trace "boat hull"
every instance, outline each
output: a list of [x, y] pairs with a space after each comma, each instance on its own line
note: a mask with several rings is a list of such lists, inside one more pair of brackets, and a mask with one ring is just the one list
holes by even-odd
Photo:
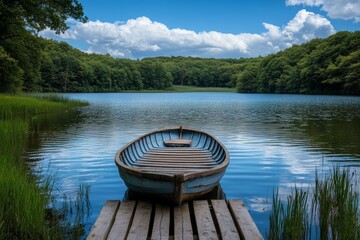
[[181, 202], [199, 198], [204, 195], [212, 191], [219, 183], [225, 172], [223, 171], [213, 174], [207, 176], [197, 177], [196, 176], [190, 179], [181, 179], [182, 177], [175, 177], [170, 181], [155, 179], [150, 176], [145, 176], [140, 177], [124, 171], [119, 170], [119, 173], [128, 188], [142, 196], [150, 195], [148, 197], [154, 198], [165, 199], [177, 205], [181, 204]]
[[140, 137], [131, 142], [117, 152], [115, 156], [115, 161], [119, 171], [120, 176], [131, 191], [139, 193], [143, 196], [156, 196], [156, 198], [166, 200], [177, 205], [184, 201], [196, 199], [206, 194], [214, 189], [219, 183], [224, 174], [229, 162], [229, 155], [225, 147], [216, 139], [210, 135], [201, 131], [188, 128], [177, 127], [155, 131]]

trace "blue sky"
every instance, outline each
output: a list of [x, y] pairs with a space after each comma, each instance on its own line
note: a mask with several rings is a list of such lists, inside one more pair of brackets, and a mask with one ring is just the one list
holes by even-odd
[[251, 1], [235, 0], [209, 1], [183, 0], [158, 0], [148, 1], [144, 0], [126, 1], [104, 0], [100, 1], [80, 0], [89, 19], [89, 23], [83, 24], [69, 20], [70, 29], [64, 34], [57, 36], [50, 30], [46, 30], [41, 33], [42, 36], [67, 42], [85, 52], [108, 54], [117, 57], [136, 59], [145, 57], [166, 56], [185, 56], [226, 58], [251, 57], [270, 54], [294, 45], [303, 43], [317, 37], [324, 38], [338, 31], [355, 31], [360, 29], [360, 0], [255, 0]]

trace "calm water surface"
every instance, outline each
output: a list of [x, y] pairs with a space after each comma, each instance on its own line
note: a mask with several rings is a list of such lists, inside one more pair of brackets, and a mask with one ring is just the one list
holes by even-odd
[[56, 189], [73, 197], [81, 182], [88, 182], [91, 186], [92, 215], [88, 221], [87, 232], [99, 214], [104, 201], [110, 199], [123, 199], [126, 187], [119, 176], [114, 161], [114, 155], [119, 148], [135, 138], [150, 131], [172, 125], [184, 125], [207, 131], [223, 142], [230, 152], [231, 159], [230, 164], [221, 182], [226, 198], [243, 200], [263, 235], [268, 227], [269, 211], [273, 189], [278, 188], [283, 197], [295, 186], [310, 187], [314, 179], [315, 171], [326, 172], [334, 163], [349, 166], [358, 171], [360, 166], [360, 97], [248, 94], [226, 93], [115, 93], [113, 94], [66, 94], [71, 98], [89, 101], [91, 105], [80, 109], [80, 113], [68, 116], [49, 123], [38, 137], [42, 147], [35, 147], [29, 150], [30, 161], [35, 169], [47, 169], [56, 174]]

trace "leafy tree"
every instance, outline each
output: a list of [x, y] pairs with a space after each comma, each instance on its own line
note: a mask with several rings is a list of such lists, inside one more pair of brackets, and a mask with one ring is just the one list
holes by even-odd
[[21, 85], [22, 81], [21, 80], [23, 73], [22, 69], [18, 66], [17, 61], [9, 56], [1, 46], [0, 47], [0, 92], [1, 92], [5, 91], [14, 93], [19, 91], [21, 89]]
[[[76, 0], [53, 1], [51, 0], [28, 0], [24, 1], [14, 0], [0, 0], [0, 45], [9, 56], [17, 61], [17, 65], [23, 70], [23, 78], [16, 79], [24, 82], [16, 85], [23, 85], [25, 90], [29, 91], [40, 90], [39, 86], [41, 78], [41, 48], [39, 39], [32, 34], [47, 28], [54, 30], [58, 33], [63, 32], [67, 29], [66, 20], [70, 17], [82, 21], [86, 21], [81, 4]], [[1, 88], [1, 91], [12, 91], [11, 89]]]
[[0, 0], [0, 6], [1, 12], [0, 16], [1, 22], [0, 26], [3, 34], [11, 32], [11, 25], [20, 23], [24, 27], [29, 28], [37, 32], [49, 28], [56, 31], [56, 33], [61, 33], [68, 29], [65, 21], [69, 18], [77, 19], [83, 22], [87, 21], [87, 19], [84, 15], [82, 5], [76, 0], [64, 0], [60, 1], [46, 0], [28, 0], [24, 1], [16, 0]]

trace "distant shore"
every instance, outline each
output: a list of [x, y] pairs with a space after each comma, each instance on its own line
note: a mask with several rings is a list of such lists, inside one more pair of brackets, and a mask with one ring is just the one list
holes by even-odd
[[122, 92], [127, 92], [140, 93], [144, 93], [171, 92], [233, 92], [235, 93], [236, 92], [236, 88], [232, 88], [214, 87], [200, 87], [192, 86], [176, 85], [171, 86], [173, 87], [163, 90], [155, 89], [151, 90], [147, 89], [148, 90], [129, 90], [119, 91]]

